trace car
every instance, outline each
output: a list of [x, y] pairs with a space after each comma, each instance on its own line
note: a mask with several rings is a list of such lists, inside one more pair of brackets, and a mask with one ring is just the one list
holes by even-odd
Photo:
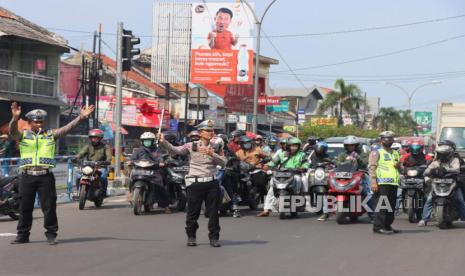
[[[340, 154], [345, 151], [343, 142], [346, 137], [330, 137], [324, 140], [328, 145], [328, 149], [327, 153], [331, 158], [335, 158]], [[364, 138], [359, 138], [360, 142], [361, 142], [362, 150], [365, 153], [369, 153], [370, 149], [368, 145], [369, 145], [370, 139]]]

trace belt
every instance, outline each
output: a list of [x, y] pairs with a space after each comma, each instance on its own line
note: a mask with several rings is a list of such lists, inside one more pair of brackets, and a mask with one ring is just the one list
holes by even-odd
[[40, 170], [25, 170], [24, 173], [28, 175], [34, 176], [38, 176], [45, 175], [49, 173], [49, 170], [47, 169], [44, 169]]
[[200, 183], [211, 182], [217, 179], [213, 176], [209, 177], [187, 177], [185, 178], [186, 184], [187, 186], [194, 183]]

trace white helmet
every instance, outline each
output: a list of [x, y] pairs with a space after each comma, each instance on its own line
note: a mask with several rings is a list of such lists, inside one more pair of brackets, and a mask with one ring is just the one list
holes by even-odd
[[346, 145], [355, 145], [360, 144], [360, 143], [359, 139], [355, 136], [349, 135], [351, 136], [348, 136], [344, 139], [343, 144]]
[[151, 139], [156, 139], [156, 137], [154, 133], [150, 132], [145, 132], [140, 136], [140, 140]]

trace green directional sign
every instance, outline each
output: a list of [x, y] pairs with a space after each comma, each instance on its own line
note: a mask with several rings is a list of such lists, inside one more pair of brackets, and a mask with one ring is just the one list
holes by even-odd
[[280, 101], [280, 105], [274, 106], [267, 106], [266, 108], [267, 112], [288, 112], [289, 110], [289, 101]]
[[432, 133], [432, 112], [415, 112], [415, 114], [414, 118], [417, 124], [417, 128], [418, 134], [424, 136], [433, 134]]

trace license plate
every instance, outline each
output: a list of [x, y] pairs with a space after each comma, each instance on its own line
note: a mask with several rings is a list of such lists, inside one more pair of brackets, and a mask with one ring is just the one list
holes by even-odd
[[149, 170], [134, 170], [133, 173], [133, 175], [153, 175], [153, 171]]
[[436, 179], [434, 182], [438, 184], [452, 184], [454, 180], [452, 179]]
[[353, 174], [349, 172], [336, 172], [335, 175], [336, 178], [341, 178], [348, 179], [352, 178]]
[[173, 171], [179, 172], [182, 171], [188, 171], [189, 169], [190, 168], [186, 166], [184, 167], [173, 167]]

